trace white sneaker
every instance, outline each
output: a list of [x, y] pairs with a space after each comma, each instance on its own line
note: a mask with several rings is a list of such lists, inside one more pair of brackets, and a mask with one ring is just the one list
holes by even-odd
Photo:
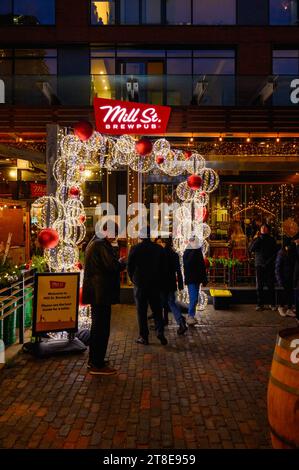
[[294, 313], [292, 309], [287, 309], [286, 314], [286, 316], [295, 318], [296, 316], [295, 311]]
[[283, 307], [278, 307], [278, 311], [281, 316], [284, 317], [286, 316], [286, 313]]
[[196, 318], [191, 316], [192, 315], [188, 315], [187, 318], [186, 322], [187, 322], [188, 325], [195, 325], [197, 322]]

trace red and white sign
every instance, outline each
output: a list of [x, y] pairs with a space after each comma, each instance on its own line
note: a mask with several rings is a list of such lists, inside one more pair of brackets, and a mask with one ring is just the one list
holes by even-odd
[[40, 197], [46, 195], [47, 191], [46, 190], [46, 186], [45, 184], [31, 183], [30, 182], [30, 187], [31, 197]]
[[145, 135], [156, 134], [162, 134], [166, 133], [168, 123], [171, 111], [171, 107], [153, 105], [138, 103], [121, 101], [99, 98], [95, 98], [94, 103], [96, 126], [97, 131], [103, 134], [112, 134], [116, 135], [125, 134]]

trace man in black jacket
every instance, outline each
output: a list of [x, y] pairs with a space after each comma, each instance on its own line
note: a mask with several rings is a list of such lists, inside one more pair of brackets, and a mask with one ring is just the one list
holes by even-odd
[[255, 253], [256, 284], [257, 292], [257, 305], [256, 310], [264, 310], [264, 287], [267, 286], [269, 291], [270, 301], [270, 306], [271, 310], [276, 310], [275, 293], [275, 263], [277, 251], [277, 245], [275, 239], [270, 236], [270, 227], [266, 224], [261, 225], [261, 232], [257, 234], [249, 246], [249, 253]]
[[148, 338], [149, 334], [147, 314], [148, 305], [150, 305], [154, 320], [157, 337], [163, 345], [167, 345], [167, 340], [164, 335], [164, 327], [162, 315], [161, 300], [161, 293], [163, 290], [163, 286], [165, 270], [165, 261], [163, 248], [150, 240], [150, 230], [142, 230], [141, 237], [142, 241], [131, 248], [128, 260], [128, 274], [134, 285], [134, 293], [137, 310], [139, 329], [139, 336], [137, 343], [145, 345], [149, 345]]
[[111, 306], [113, 304], [119, 303], [120, 289], [120, 272], [123, 266], [123, 260], [118, 260], [114, 249], [111, 243], [113, 239], [107, 237], [102, 239], [94, 236], [87, 246], [85, 254], [85, 264], [82, 299], [84, 304], [91, 304], [92, 323], [91, 328], [89, 365], [91, 375], [111, 375], [116, 373], [115, 369], [108, 367], [105, 357], [110, 334]]

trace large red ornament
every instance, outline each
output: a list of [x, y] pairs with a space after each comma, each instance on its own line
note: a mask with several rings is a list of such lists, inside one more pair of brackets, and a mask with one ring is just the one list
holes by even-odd
[[187, 180], [187, 183], [189, 187], [193, 190], [199, 190], [202, 184], [202, 178], [198, 175], [194, 174], [190, 176], [189, 176]]
[[190, 159], [193, 153], [192, 151], [188, 150], [184, 152], [185, 159], [188, 159], [186, 160]]
[[146, 138], [143, 138], [136, 142], [135, 147], [137, 153], [142, 156], [146, 156], [150, 154], [152, 150], [153, 146], [151, 141], [150, 140]]
[[74, 125], [74, 133], [81, 141], [85, 141], [89, 139], [93, 133], [93, 127], [91, 123], [87, 121], [80, 121]]
[[156, 163], [160, 165], [161, 164], [164, 162], [165, 158], [163, 156], [159, 155], [156, 157]]
[[80, 193], [80, 189], [78, 187], [74, 186], [69, 189], [69, 193], [70, 197], [75, 198], [79, 197]]
[[80, 215], [79, 218], [79, 222], [80, 224], [84, 224], [86, 220], [86, 216], [84, 215]]
[[41, 247], [45, 249], [52, 249], [56, 247], [58, 245], [59, 241], [59, 235], [57, 231], [51, 228], [46, 228], [41, 231], [38, 236], [38, 241]]

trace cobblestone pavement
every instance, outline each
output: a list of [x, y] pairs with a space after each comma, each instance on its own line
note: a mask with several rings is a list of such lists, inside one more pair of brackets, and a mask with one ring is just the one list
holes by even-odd
[[281, 318], [276, 311], [255, 312], [253, 306], [235, 306], [232, 311], [215, 311], [209, 306], [198, 327], [189, 329], [185, 337], [178, 337], [174, 323], [167, 328], [168, 346], [162, 347], [152, 332], [150, 346], [138, 345], [134, 343], [137, 331], [134, 307], [124, 305], [114, 308], [112, 331], [108, 354], [111, 364], [118, 369], [118, 375], [104, 378], [89, 376], [86, 367], [88, 354], [43, 360], [38, 360], [23, 354], [18, 356], [13, 365], [0, 371], [0, 448], [267, 448], [271, 446], [267, 427], [266, 394], [268, 377], [277, 331], [283, 327], [294, 326], [295, 320]]

